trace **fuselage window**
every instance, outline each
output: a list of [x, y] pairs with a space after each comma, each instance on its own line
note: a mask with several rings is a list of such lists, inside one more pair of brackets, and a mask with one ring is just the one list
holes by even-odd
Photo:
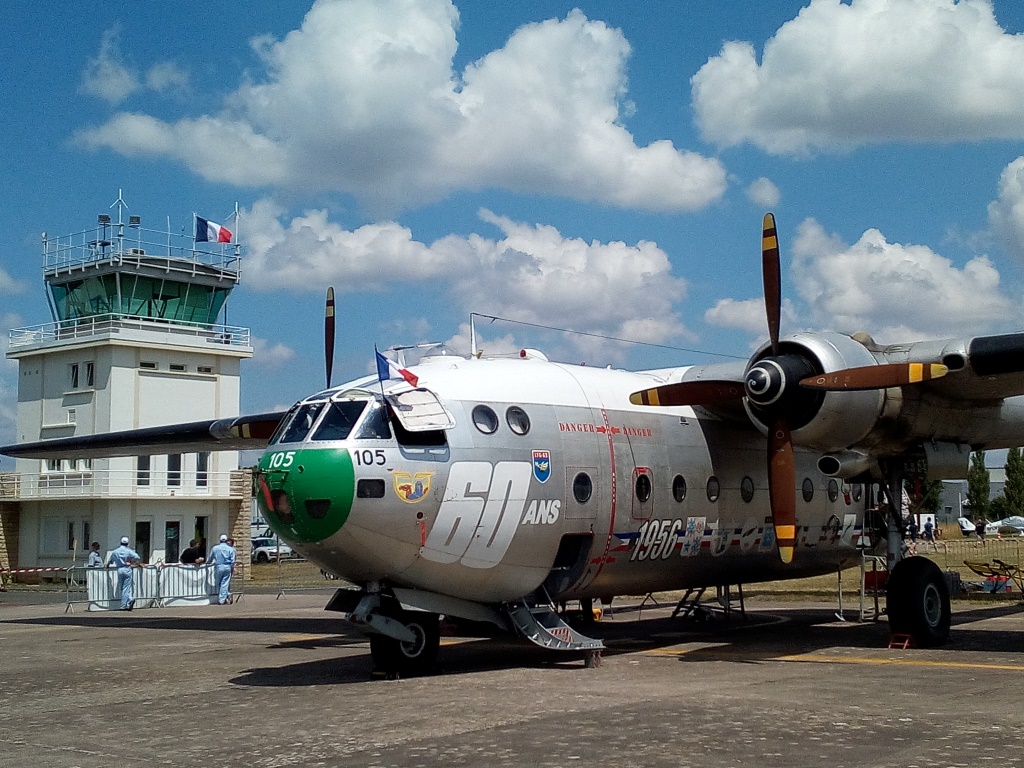
[[810, 503], [813, 499], [814, 493], [814, 482], [809, 478], [804, 478], [802, 485], [802, 495], [803, 499], [806, 503]]
[[652, 486], [649, 474], [645, 473], [641, 473], [637, 475], [635, 482], [635, 491], [636, 499], [641, 503], [645, 502], [650, 498], [652, 490]]
[[719, 479], [716, 476], [710, 476], [707, 482], [706, 489], [707, 497], [710, 502], [714, 502], [718, 500], [721, 491]]
[[476, 428], [481, 432], [485, 434], [492, 434], [498, 429], [498, 418], [493, 409], [485, 405], [477, 405], [472, 412], [472, 420]]
[[829, 480], [827, 491], [829, 501], [834, 502], [838, 499], [839, 487], [837, 482], [834, 478]]
[[320, 402], [316, 403], [310, 403], [300, 406], [290, 420], [281, 437], [279, 442], [284, 443], [300, 442], [305, 439], [326, 403]]
[[366, 401], [341, 400], [330, 403], [327, 412], [311, 438], [316, 441], [344, 440], [348, 438], [352, 430], [366, 406]]
[[580, 472], [575, 477], [573, 481], [573, 492], [575, 500], [580, 504], [584, 504], [591, 498], [593, 490], [592, 480], [588, 474], [584, 472]]
[[685, 479], [682, 475], [676, 475], [673, 480], [672, 489], [673, 498], [680, 503], [685, 499], [687, 488]]
[[356, 439], [391, 439], [391, 430], [387, 418], [386, 412], [379, 402], [374, 402], [359, 429], [356, 435]]
[[862, 487], [858, 484], [852, 486], [852, 495], [853, 501], [858, 502], [861, 500], [862, 494]]
[[528, 414], [521, 407], [515, 406], [510, 406], [506, 412], [506, 420], [511, 430], [518, 435], [526, 435], [530, 429], [530, 420]]
[[744, 502], [749, 503], [752, 499], [755, 491], [753, 480], [748, 476], [744, 476], [741, 482], [740, 488], [741, 492], [741, 497]]

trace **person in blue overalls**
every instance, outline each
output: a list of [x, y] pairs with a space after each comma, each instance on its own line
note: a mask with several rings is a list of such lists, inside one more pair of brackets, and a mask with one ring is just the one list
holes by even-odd
[[214, 582], [218, 592], [218, 603], [222, 605], [227, 604], [231, 601], [230, 594], [230, 582], [233, 568], [236, 561], [236, 550], [229, 544], [227, 535], [222, 534], [218, 544], [211, 549], [207, 562], [214, 565]]
[[132, 565], [141, 561], [140, 555], [128, 546], [130, 540], [126, 537], [121, 537], [120, 546], [111, 552], [109, 559], [109, 564], [116, 568], [118, 577], [117, 588], [120, 598], [120, 610], [130, 611], [134, 607], [133, 586], [133, 574]]

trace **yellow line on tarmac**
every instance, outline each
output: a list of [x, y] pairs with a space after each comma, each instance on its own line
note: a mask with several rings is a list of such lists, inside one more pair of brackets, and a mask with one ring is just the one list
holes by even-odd
[[[786, 656], [756, 658], [751, 660], [812, 663], [865, 664], [943, 668], [994, 670], [1024, 672], [1024, 665], [1016, 664], [1001, 664], [882, 658], [803, 655], [790, 655]], [[678, 657], [702, 653], [701, 649], [676, 651], [665, 649], [651, 649], [643, 653], [647, 654], [668, 655]], [[734, 654], [720, 653], [708, 654], [704, 651], [707, 661], [726, 661], [742, 658], [750, 658], [742, 654]]]

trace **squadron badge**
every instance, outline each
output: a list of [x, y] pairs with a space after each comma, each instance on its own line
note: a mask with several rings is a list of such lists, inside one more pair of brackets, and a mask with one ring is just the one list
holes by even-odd
[[538, 482], [543, 483], [549, 479], [551, 472], [551, 467], [550, 462], [551, 456], [550, 451], [544, 450], [533, 450], [532, 455], [533, 473]]
[[393, 471], [393, 483], [396, 494], [402, 501], [409, 503], [417, 503], [427, 496], [430, 490], [432, 477], [437, 473], [431, 472], [416, 472], [415, 474], [407, 472]]

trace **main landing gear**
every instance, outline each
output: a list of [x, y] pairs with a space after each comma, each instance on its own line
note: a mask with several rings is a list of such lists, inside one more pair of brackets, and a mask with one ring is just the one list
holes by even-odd
[[935, 563], [923, 557], [909, 557], [898, 562], [893, 568], [889, 576], [887, 594], [887, 610], [891, 633], [909, 635], [917, 647], [933, 647], [943, 645], [948, 640], [951, 621], [951, 614], [949, 590], [943, 574]]

